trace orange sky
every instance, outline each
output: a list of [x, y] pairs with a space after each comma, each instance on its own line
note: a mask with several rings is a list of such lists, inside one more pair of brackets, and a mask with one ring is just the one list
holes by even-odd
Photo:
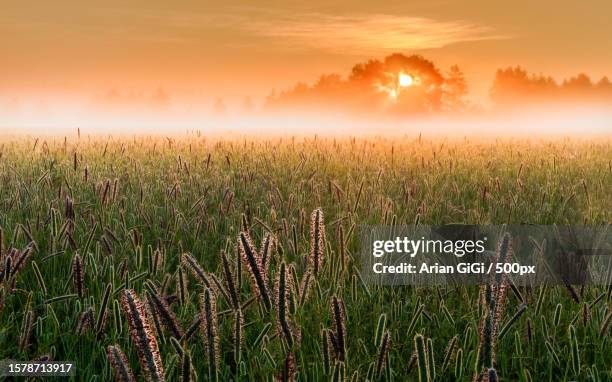
[[594, 78], [612, 74], [612, 25], [609, 21], [612, 5], [609, 0], [580, 1], [519, 0], [510, 2], [474, 1], [356, 1], [312, 0], [307, 2], [287, 1], [130, 1], [57, 1], [0, 0], [0, 97], [39, 94], [102, 94], [111, 89], [151, 92], [160, 86], [174, 94], [234, 97], [249, 95], [259, 97], [268, 94], [272, 88], [283, 89], [299, 80], [312, 82], [322, 73], [336, 72], [345, 75], [355, 63], [368, 58], [380, 58], [392, 52], [421, 53], [445, 70], [452, 64], [459, 64], [466, 73], [474, 97], [485, 97], [497, 67], [520, 64], [532, 72], [550, 74], [559, 79], [584, 71]]

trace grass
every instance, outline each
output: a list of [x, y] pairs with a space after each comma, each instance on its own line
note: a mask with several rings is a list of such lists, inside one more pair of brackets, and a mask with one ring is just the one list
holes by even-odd
[[[14, 139], [0, 142], [0, 226], [2, 230], [3, 307], [0, 316], [0, 358], [27, 360], [49, 355], [54, 360], [76, 360], [79, 380], [112, 380], [116, 369], [125, 376], [151, 376], [162, 370], [166, 380], [270, 380], [277, 377], [283, 380], [470, 380], [474, 378], [529, 381], [612, 380], [610, 332], [611, 287], [601, 286], [578, 288], [580, 304], [562, 287], [519, 289], [524, 301], [508, 291], [504, 311], [493, 331], [504, 331], [494, 343], [493, 365], [480, 362], [482, 314], [488, 310], [477, 287], [378, 287], [363, 284], [357, 271], [358, 227], [364, 224], [433, 224], [456, 223], [487, 224], [609, 224], [612, 201], [612, 145], [607, 140], [504, 141], [355, 140], [281, 138], [268, 140], [214, 141], [195, 135], [183, 139], [125, 138]], [[144, 329], [130, 313], [126, 290], [141, 301], [138, 305], [149, 326]], [[160, 351], [146, 348], [153, 340]]]

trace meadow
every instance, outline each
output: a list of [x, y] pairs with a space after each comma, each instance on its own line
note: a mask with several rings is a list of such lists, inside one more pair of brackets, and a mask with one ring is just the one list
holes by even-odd
[[611, 312], [612, 286], [545, 286], [536, 288], [375, 286], [365, 283], [359, 271], [359, 226], [366, 224], [609, 224], [612, 201], [612, 143], [609, 139], [499, 140], [401, 138], [389, 139], [278, 138], [221, 140], [194, 134], [181, 138], [147, 137], [122, 138], [75, 136], [64, 138], [5, 138], [0, 144], [0, 359], [76, 361], [78, 381], [128, 380], [353, 381], [527, 381], [612, 380]]

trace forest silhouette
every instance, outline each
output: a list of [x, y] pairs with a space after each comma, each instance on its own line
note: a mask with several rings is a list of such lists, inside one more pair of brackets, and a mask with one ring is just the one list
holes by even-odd
[[[297, 109], [310, 109], [356, 113], [383, 113], [391, 115], [418, 115], [452, 113], [465, 113], [479, 109], [469, 101], [469, 88], [463, 72], [456, 64], [444, 72], [431, 61], [420, 55], [406, 55], [399, 53], [394, 53], [381, 60], [373, 59], [355, 65], [346, 77], [336, 74], [323, 74], [313, 85], [299, 82], [292, 87], [278, 93], [274, 92], [267, 97], [264, 107], [266, 111], [279, 111]], [[612, 84], [606, 76], [594, 83], [589, 76], [583, 73], [559, 82], [549, 76], [532, 74], [520, 66], [498, 69], [489, 93], [494, 107], [502, 109], [544, 104], [566, 102], [574, 104], [585, 103], [591, 104], [612, 103]], [[401, 78], [408, 78], [407, 84], [402, 84]]]

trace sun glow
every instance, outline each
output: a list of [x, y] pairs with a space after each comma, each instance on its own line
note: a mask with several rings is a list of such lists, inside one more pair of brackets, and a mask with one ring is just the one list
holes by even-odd
[[401, 87], [408, 87], [413, 85], [414, 81], [413, 77], [407, 74], [403, 73], [399, 73], [398, 80], [400, 88]]

